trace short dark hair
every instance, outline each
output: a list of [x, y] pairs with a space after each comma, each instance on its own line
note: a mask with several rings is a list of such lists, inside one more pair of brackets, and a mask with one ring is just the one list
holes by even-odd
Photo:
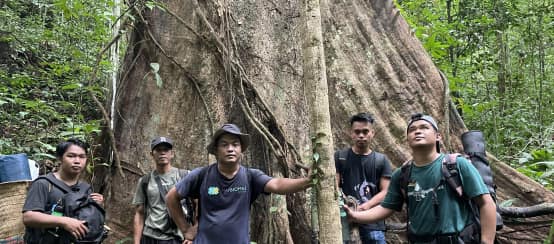
[[353, 115], [350, 119], [350, 125], [352, 126], [354, 122], [367, 122], [371, 124], [375, 123], [374, 122], [374, 119], [372, 115], [368, 113], [367, 113], [364, 112]]
[[88, 152], [89, 145], [85, 142], [77, 138], [71, 138], [67, 140], [58, 144], [56, 148], [56, 157], [61, 158], [63, 157], [63, 155], [71, 145], [75, 145], [84, 149], [85, 153], [89, 153]]

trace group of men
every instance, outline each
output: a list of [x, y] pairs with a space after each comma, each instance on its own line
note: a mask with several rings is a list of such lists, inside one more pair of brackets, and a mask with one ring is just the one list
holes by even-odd
[[[363, 113], [351, 117], [351, 136], [353, 143], [345, 165], [341, 165], [341, 160], [335, 160], [337, 171], [337, 181], [345, 194], [351, 194], [358, 199], [359, 203], [357, 210], [344, 206], [350, 221], [358, 223], [378, 223], [390, 216], [396, 211], [401, 211], [405, 202], [407, 206], [407, 234], [409, 243], [494, 243], [496, 227], [496, 206], [484, 182], [476, 168], [467, 160], [462, 157], [456, 157], [456, 163], [465, 195], [477, 204], [479, 211], [478, 221], [474, 216], [469, 201], [463, 201], [445, 181], [441, 169], [446, 154], [440, 153], [440, 147], [441, 135], [436, 122], [431, 116], [419, 113], [413, 114], [408, 121], [406, 133], [408, 146], [411, 150], [412, 159], [402, 167], [410, 168], [406, 187], [403, 186], [403, 171], [401, 166], [391, 174], [390, 167], [387, 159], [383, 166], [380, 160], [372, 160], [373, 163], [363, 165], [364, 157], [371, 157], [376, 154], [369, 145], [375, 133], [373, 126], [374, 120], [370, 115]], [[361, 226], [359, 230], [362, 243], [384, 243], [383, 225], [373, 225]], [[366, 200], [361, 192], [369, 192], [362, 189], [368, 179], [373, 179], [376, 189], [372, 199]], [[470, 241], [461, 235], [468, 228], [473, 227], [477, 220], [481, 229], [477, 231], [477, 237]], [[372, 172], [376, 176], [368, 177], [363, 172]]]
[[[250, 205], [261, 193], [285, 194], [301, 191], [310, 186], [310, 176], [295, 179], [271, 177], [259, 170], [243, 166], [243, 154], [249, 146], [249, 135], [242, 133], [235, 124], [225, 124], [213, 134], [207, 150], [216, 157], [216, 163], [185, 172], [172, 166], [174, 141], [166, 137], [155, 138], [150, 145], [150, 153], [155, 164], [154, 170], [141, 178], [138, 182], [133, 200], [135, 211], [133, 222], [133, 240], [135, 244], [210, 243], [249, 243], [249, 227]], [[443, 184], [441, 172], [441, 161], [446, 156], [439, 151], [440, 135], [436, 121], [428, 115], [418, 114], [411, 117], [407, 125], [407, 142], [412, 151], [410, 180], [406, 191], [402, 185], [400, 168], [392, 173], [390, 162], [385, 155], [372, 150], [371, 143], [375, 134], [374, 119], [369, 113], [359, 113], [350, 118], [351, 147], [335, 152], [335, 161], [337, 186], [343, 195], [353, 197], [357, 203], [357, 210], [344, 206], [350, 221], [361, 223], [359, 231], [362, 243], [385, 243], [384, 220], [394, 212], [402, 209], [403, 204], [407, 202], [408, 222], [408, 238], [411, 243], [460, 243], [459, 234], [468, 226], [475, 222], [467, 202], [459, 201], [451, 190]], [[50, 190], [46, 181], [38, 180], [31, 185], [23, 210], [23, 220], [26, 227], [25, 243], [48, 243], [34, 238], [49, 228], [62, 228], [77, 239], [87, 234], [87, 225], [82, 221], [62, 216], [54, 216], [48, 209], [54, 199], [58, 199], [61, 193]], [[465, 193], [476, 202], [480, 211], [480, 243], [493, 243], [495, 235], [495, 205], [477, 170], [466, 159], [458, 158], [457, 162]], [[53, 176], [68, 186], [80, 185], [79, 176], [86, 164], [87, 145], [78, 140], [72, 139], [58, 145], [57, 157], [61, 164]], [[184, 199], [193, 199], [195, 219], [187, 221], [180, 202]], [[99, 204], [103, 203], [103, 195], [90, 192], [90, 197]]]

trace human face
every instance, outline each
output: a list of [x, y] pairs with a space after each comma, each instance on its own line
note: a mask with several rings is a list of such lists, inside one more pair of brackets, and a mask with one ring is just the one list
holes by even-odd
[[372, 124], [368, 122], [358, 121], [354, 121], [351, 127], [351, 138], [353, 142], [355, 147], [362, 149], [364, 149], [368, 148], [374, 135], [374, 132]]
[[241, 142], [239, 137], [235, 135], [229, 134], [223, 134], [219, 139], [216, 145], [216, 152], [215, 156], [219, 163], [230, 164], [237, 164], [242, 154]]
[[76, 145], [70, 145], [59, 160], [60, 160], [61, 164], [61, 170], [66, 173], [73, 175], [76, 175], [82, 172], [86, 164], [87, 158], [86, 153], [84, 149]]
[[437, 144], [435, 143], [441, 139], [441, 135], [434, 128], [430, 123], [424, 120], [417, 120], [411, 124], [407, 131], [407, 137], [408, 143], [411, 148], [415, 150], [421, 148], [432, 148], [434, 151]]
[[170, 164], [173, 157], [174, 157], [174, 153], [171, 147], [165, 144], [160, 144], [153, 149], [151, 153], [152, 156], [157, 165], [161, 165]]

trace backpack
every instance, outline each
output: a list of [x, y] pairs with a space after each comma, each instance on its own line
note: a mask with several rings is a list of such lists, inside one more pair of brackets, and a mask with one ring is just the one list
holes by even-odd
[[[456, 194], [459, 200], [468, 202], [474, 218], [474, 225], [470, 225], [460, 233], [460, 237], [465, 241], [479, 241], [480, 237], [480, 226], [479, 209], [476, 203], [467, 197], [464, 193], [456, 161], [457, 157], [466, 157], [478, 171], [480, 175], [483, 179], [495, 204], [497, 203], [496, 190], [496, 186], [493, 180], [492, 172], [490, 168], [488, 160], [486, 159], [485, 146], [482, 131], [473, 130], [463, 133], [461, 137], [465, 155], [457, 153], [452, 154], [448, 154], [443, 158], [441, 172], [446, 183]], [[410, 161], [401, 166], [400, 183], [402, 194], [406, 203], [408, 203], [407, 192], [411, 171], [411, 161]], [[503, 226], [503, 221], [499, 212], [499, 208], [497, 205], [496, 218], [496, 230], [500, 230]], [[434, 205], [439, 205], [437, 201]], [[439, 209], [435, 207], [435, 212]]]
[[[186, 198], [181, 200], [181, 205], [187, 222], [192, 225], [194, 224], [195, 215], [195, 205], [191, 198]], [[141, 188], [145, 197], [145, 209], [148, 208], [147, 203], [148, 203], [147, 199], [147, 187], [151, 177], [152, 173], [151, 171], [150, 173], [146, 174], [143, 179]], [[175, 223], [170, 216], [167, 221], [160, 231], [166, 233], [172, 229], [176, 229], [177, 227]], [[159, 177], [155, 177], [156, 184], [158, 188], [160, 195], [161, 200], [165, 203], [165, 195], [167, 194], [167, 190], [160, 185], [162, 185], [161, 181]], [[190, 171], [185, 169], [178, 169], [179, 179], [185, 177]], [[169, 217], [169, 212], [166, 207], [166, 211]]]
[[63, 216], [74, 218], [85, 221], [88, 231], [86, 235], [81, 239], [77, 240], [70, 233], [59, 227], [56, 232], [60, 239], [55, 242], [57, 243], [101, 243], [107, 236], [107, 231], [104, 227], [105, 217], [105, 210], [97, 203], [93, 199], [89, 197], [90, 185], [82, 182], [76, 187], [71, 188], [61, 182], [52, 174], [49, 174], [45, 176], [40, 176], [35, 180], [43, 179], [47, 180], [52, 185], [61, 190], [64, 194], [59, 203], [54, 205], [51, 212], [55, 211], [63, 214]]

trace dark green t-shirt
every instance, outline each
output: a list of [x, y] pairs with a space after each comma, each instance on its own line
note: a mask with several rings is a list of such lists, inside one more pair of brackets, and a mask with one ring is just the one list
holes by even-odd
[[[460, 232], [467, 225], [473, 222], [471, 209], [466, 201], [460, 201], [453, 190], [445, 183], [439, 184], [442, 178], [441, 168], [443, 159], [446, 155], [442, 154], [431, 163], [427, 165], [420, 167], [412, 165], [410, 179], [407, 190], [408, 200], [409, 224], [410, 232], [416, 235], [425, 235], [448, 234]], [[471, 198], [484, 194], [489, 194], [488, 190], [477, 170], [469, 161], [461, 157], [457, 157], [457, 165], [463, 188], [465, 194]], [[404, 203], [401, 190], [401, 170], [399, 167], [393, 174], [387, 194], [381, 205], [386, 208], [400, 211]], [[433, 196], [435, 192], [439, 204], [438, 213], [438, 221], [436, 217], [433, 205]]]

